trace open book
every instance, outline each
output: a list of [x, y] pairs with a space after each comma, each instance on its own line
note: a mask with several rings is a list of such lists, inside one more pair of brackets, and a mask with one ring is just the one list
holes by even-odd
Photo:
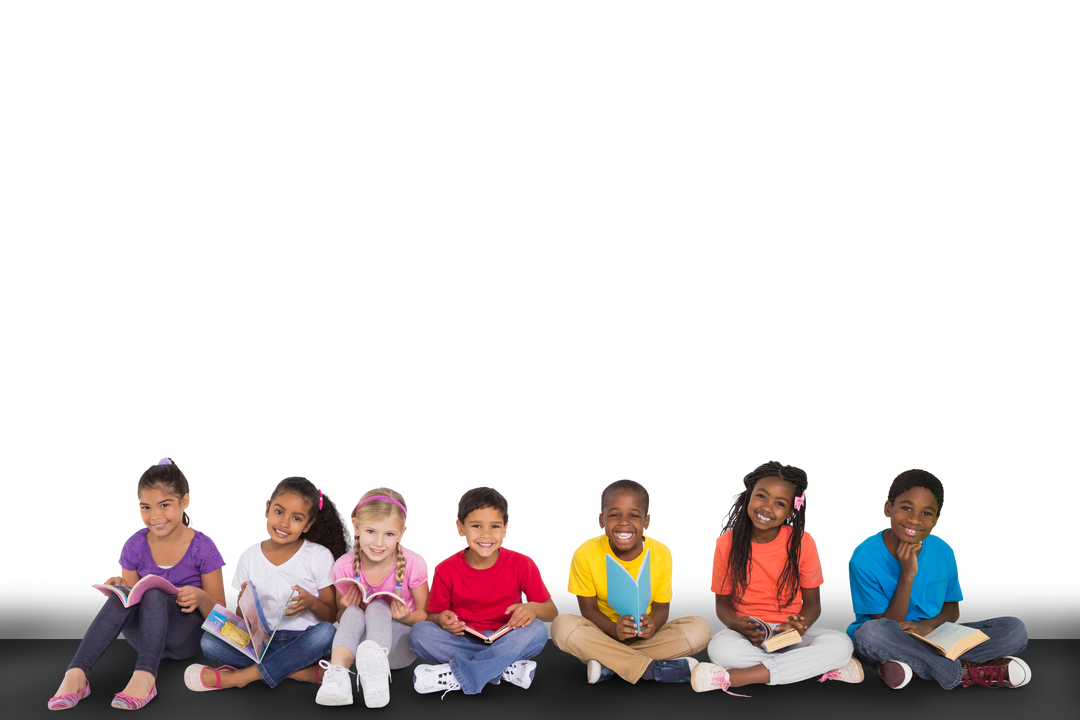
[[373, 599], [380, 596], [385, 596], [389, 598], [405, 604], [404, 599], [399, 596], [395, 591], [384, 591], [374, 592], [369, 595], [366, 587], [358, 579], [350, 578], [342, 578], [333, 582], [334, 587], [343, 595], [347, 593], [351, 587], [358, 587], [361, 593], [362, 599], [365, 604], [369, 603]]
[[641, 617], [646, 614], [651, 598], [651, 550], [647, 550], [639, 568], [636, 579], [611, 555], [606, 555], [607, 571], [607, 603], [621, 616], [632, 616], [640, 627]]
[[973, 628], [949, 622], [945, 622], [927, 635], [923, 636], [913, 632], [908, 633], [914, 637], [932, 646], [940, 654], [951, 660], [955, 660], [966, 651], [988, 640], [988, 636], [980, 630]]
[[[276, 619], [271, 630], [266, 618], [254, 584], [249, 582], [246, 589], [239, 597], [237, 603], [243, 617], [217, 604], [202, 624], [202, 628], [238, 649], [257, 663], [261, 663], [267, 647], [280, 624], [288, 605], [288, 599], [283, 605], [281, 613]], [[289, 599], [298, 594], [294, 590]]]
[[503, 635], [511, 631], [513, 628], [506, 624], [496, 630], [489, 636], [465, 624], [464, 631], [473, 635], [479, 638], [488, 644], [490, 644]]
[[105, 595], [117, 595], [126, 607], [130, 607], [140, 602], [143, 595], [149, 589], [159, 589], [174, 597], [180, 589], [162, 577], [152, 574], [143, 577], [131, 587], [99, 584], [91, 585]]
[[773, 652], [784, 647], [799, 643], [803, 638], [796, 629], [792, 628], [784, 631], [778, 632], [768, 624], [757, 618], [750, 616], [749, 621], [765, 633], [765, 638], [762, 644], [762, 648], [768, 652]]

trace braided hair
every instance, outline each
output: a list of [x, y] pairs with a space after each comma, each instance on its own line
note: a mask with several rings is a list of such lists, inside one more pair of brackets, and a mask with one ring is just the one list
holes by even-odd
[[[407, 504], [401, 494], [389, 488], [382, 487], [371, 490], [364, 494], [352, 514], [354, 525], [375, 522], [390, 518], [400, 523], [403, 528], [406, 520], [406, 511], [394, 503], [384, 499], [363, 501], [368, 498], [377, 497], [384, 498], [389, 497], [407, 509]], [[396, 564], [395, 585], [400, 587], [404, 581], [406, 562], [402, 546], [399, 540], [396, 546]], [[362, 554], [359, 534], [356, 535], [354, 545], [354, 576], [359, 577], [361, 569], [361, 558]]]
[[[747, 510], [754, 487], [760, 480], [773, 477], [789, 482], [795, 487], [795, 496], [801, 495], [806, 489], [808, 484], [806, 473], [802, 469], [772, 461], [760, 466], [743, 478], [745, 490], [735, 498], [725, 522], [723, 532], [732, 531], [732, 541], [728, 561], [728, 575], [731, 580], [733, 605], [739, 603], [747, 588], [752, 569], [751, 550], [752, 524]], [[805, 503], [799, 511], [794, 509], [785, 522], [793, 528], [788, 543], [788, 557], [783, 571], [778, 580], [777, 591], [778, 609], [793, 603], [797, 593], [801, 544], [806, 512]]]
[[305, 499], [309, 504], [309, 513], [314, 519], [307, 531], [302, 534], [304, 538], [327, 548], [335, 558], [344, 555], [348, 548], [348, 534], [334, 503], [308, 480], [302, 477], [289, 477], [278, 483], [271, 496], [271, 500], [284, 493], [291, 492]]
[[[142, 475], [138, 483], [137, 492], [140, 496], [144, 490], [154, 487], [160, 487], [167, 494], [182, 498], [189, 494], [189, 486], [185, 476], [171, 458], [164, 458], [156, 464], [149, 467]], [[190, 519], [185, 510], [182, 517], [183, 526], [190, 526]]]
[[934, 496], [938, 504], [938, 511], [939, 515], [943, 504], [944, 493], [942, 484], [938, 478], [927, 471], [919, 469], [913, 469], [901, 473], [894, 479], [888, 494], [888, 500], [891, 504], [900, 495], [915, 487], [923, 487], [930, 491]]

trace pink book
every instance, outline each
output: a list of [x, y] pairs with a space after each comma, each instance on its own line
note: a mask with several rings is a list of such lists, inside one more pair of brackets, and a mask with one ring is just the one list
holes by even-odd
[[179, 588], [157, 575], [149, 574], [142, 578], [131, 587], [97, 584], [91, 585], [107, 596], [113, 594], [120, 598], [125, 607], [130, 607], [140, 602], [143, 595], [149, 589], [159, 589], [173, 596], [177, 595]]

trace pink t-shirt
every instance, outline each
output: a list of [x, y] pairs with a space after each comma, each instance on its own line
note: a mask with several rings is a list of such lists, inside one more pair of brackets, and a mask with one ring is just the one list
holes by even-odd
[[[372, 586], [363, 574], [363, 569], [358, 577], [355, 573], [355, 557], [354, 552], [349, 552], [338, 559], [334, 564], [332, 570], [332, 579], [336, 581], [345, 578], [353, 578], [359, 580], [365, 587], [368, 594], [381, 591], [394, 591], [396, 584], [396, 560], [391, 564], [391, 569], [381, 583], [376, 586]], [[406, 564], [401, 592], [401, 596], [411, 612], [416, 609], [411, 591], [428, 581], [426, 563], [422, 557], [401, 545]], [[384, 599], [389, 603], [393, 600]]]

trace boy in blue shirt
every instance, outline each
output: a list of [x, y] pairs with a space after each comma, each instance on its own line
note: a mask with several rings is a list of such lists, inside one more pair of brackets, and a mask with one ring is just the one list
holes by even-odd
[[881, 533], [875, 533], [856, 548], [848, 565], [853, 607], [857, 618], [846, 630], [853, 640], [856, 654], [867, 663], [877, 663], [878, 673], [888, 685], [896, 690], [905, 686], [913, 675], [935, 680], [945, 689], [976, 684], [991, 687], [1019, 687], [1030, 681], [1031, 671], [1026, 663], [1013, 655], [1022, 651], [1027, 645], [1027, 629], [1017, 617], [1002, 617], [963, 625], [982, 630], [990, 639], [962, 654], [956, 661], [938, 655], [932, 647], [907, 633], [925, 636], [943, 623], [959, 621], [959, 602], [963, 599], [953, 551], [945, 541], [931, 535], [943, 505], [943, 488], [938, 478], [923, 470], [911, 470], [901, 473], [892, 483], [884, 509], [891, 526]]

